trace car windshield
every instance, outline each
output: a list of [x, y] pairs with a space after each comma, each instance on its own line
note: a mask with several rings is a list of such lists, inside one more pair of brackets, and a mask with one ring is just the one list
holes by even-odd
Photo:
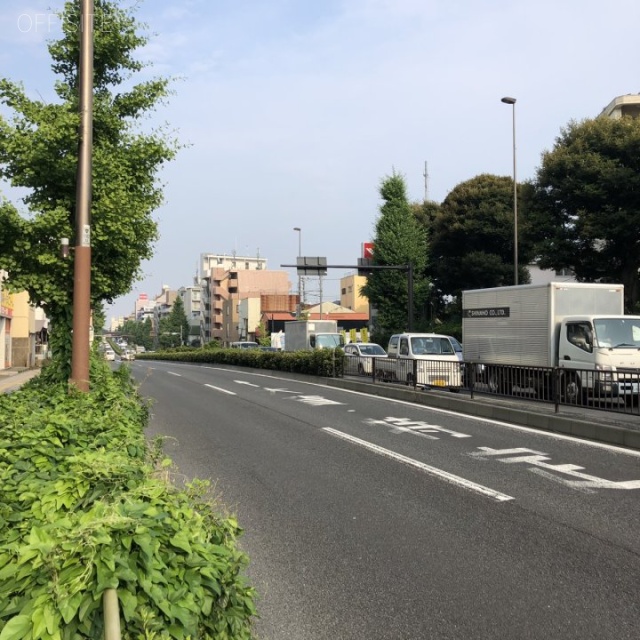
[[636, 317], [620, 317], [618, 318], [601, 318], [594, 321], [596, 344], [598, 347], [619, 348], [640, 348], [640, 318]]
[[383, 348], [379, 345], [375, 344], [361, 344], [359, 348], [361, 355], [373, 356], [386, 355], [386, 353]]
[[411, 350], [416, 355], [454, 355], [454, 349], [448, 338], [444, 337], [413, 337], [411, 340]]

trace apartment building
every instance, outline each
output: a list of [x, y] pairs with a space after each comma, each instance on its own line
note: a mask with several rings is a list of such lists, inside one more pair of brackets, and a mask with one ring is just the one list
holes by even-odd
[[260, 300], [262, 295], [289, 296], [291, 288], [287, 272], [283, 271], [271, 271], [267, 269], [267, 260], [259, 255], [255, 257], [221, 254], [201, 254], [201, 300], [202, 316], [201, 335], [204, 343], [215, 339], [225, 344], [239, 340], [241, 335], [255, 334], [256, 327], [251, 325], [261, 316], [256, 310], [256, 304], [245, 303], [241, 306], [241, 301], [253, 298]]
[[191, 286], [183, 287], [178, 288], [178, 296], [182, 301], [186, 317], [189, 323], [189, 335], [185, 342], [190, 345], [194, 343], [201, 344], [202, 300], [201, 285], [195, 284]]

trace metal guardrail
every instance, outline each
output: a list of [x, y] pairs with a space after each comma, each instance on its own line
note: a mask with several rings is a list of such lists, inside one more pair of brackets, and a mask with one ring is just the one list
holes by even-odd
[[451, 391], [467, 390], [472, 398], [476, 394], [524, 398], [528, 400], [554, 404], [556, 412], [563, 405], [635, 415], [640, 415], [640, 369], [620, 369], [613, 371], [556, 367], [551, 368], [504, 365], [477, 362], [457, 363], [434, 360], [399, 360], [392, 358], [345, 356], [344, 375], [368, 377], [373, 383], [400, 383], [415, 387], [447, 389]]

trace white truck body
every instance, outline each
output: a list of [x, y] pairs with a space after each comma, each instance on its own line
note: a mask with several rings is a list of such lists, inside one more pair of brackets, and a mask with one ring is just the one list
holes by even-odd
[[302, 320], [300, 321], [290, 321], [285, 324], [284, 343], [284, 350], [289, 351], [312, 350], [317, 349], [342, 347], [344, 344], [344, 338], [342, 334], [338, 332], [337, 322], [333, 320], [328, 320], [308, 321]]
[[[539, 285], [525, 285], [462, 291], [462, 311], [463, 353], [465, 362], [526, 367], [562, 368], [566, 370], [563, 385], [573, 385], [576, 393], [580, 391], [621, 395], [638, 392], [638, 376], [631, 373], [619, 373], [620, 369], [640, 369], [640, 317], [624, 315], [623, 285], [556, 282]], [[607, 342], [604, 337], [607, 332], [615, 337], [613, 342]]]
[[403, 333], [392, 335], [389, 341], [386, 358], [376, 358], [375, 363], [376, 375], [378, 379], [389, 381], [393, 380], [419, 386], [447, 388], [457, 393], [462, 385], [462, 373], [461, 364], [462, 356], [460, 344], [451, 336], [429, 333]]

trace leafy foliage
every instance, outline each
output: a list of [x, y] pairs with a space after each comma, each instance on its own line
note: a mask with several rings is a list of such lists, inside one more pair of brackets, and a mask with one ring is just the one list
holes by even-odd
[[[79, 137], [78, 80], [80, 1], [66, 2], [62, 15], [63, 37], [49, 45], [53, 71], [61, 77], [55, 86], [58, 100], [50, 104], [29, 98], [22, 85], [0, 78], [0, 100], [13, 114], [10, 118], [0, 117], [0, 178], [29, 192], [24, 198], [30, 217], [22, 217], [15, 208], [5, 202], [0, 207], [0, 254], [10, 277], [8, 287], [28, 291], [31, 301], [43, 307], [52, 323], [52, 349], [60, 367], [58, 378], [67, 379], [70, 368], [70, 334], [73, 284], [73, 255], [67, 260], [60, 258], [60, 238], [73, 238], [76, 203], [76, 179]], [[135, 128], [145, 114], [159, 105], [169, 95], [168, 80], [159, 78], [132, 85], [132, 75], [143, 67], [132, 55], [148, 41], [137, 33], [139, 26], [130, 12], [119, 8], [117, 2], [110, 0], [95, 0], [96, 25], [94, 41], [94, 111], [91, 242], [91, 300], [93, 308], [101, 308], [101, 303], [129, 292], [133, 282], [141, 277], [140, 262], [151, 257], [158, 232], [152, 213], [163, 201], [162, 190], [156, 179], [157, 171], [176, 154], [178, 143], [162, 130], [140, 133]]]
[[[373, 260], [374, 265], [389, 266], [413, 265], [415, 277], [413, 313], [423, 306], [425, 295], [428, 290], [427, 283], [423, 276], [427, 259], [427, 247], [425, 231], [419, 224], [407, 199], [405, 182], [403, 177], [395, 172], [381, 181], [380, 194], [383, 200], [376, 226]], [[378, 343], [380, 335], [389, 334], [406, 328], [408, 324], [408, 278], [406, 272], [391, 270], [375, 270], [368, 277], [366, 285], [362, 289], [362, 293], [368, 298], [371, 305], [377, 309], [377, 324], [373, 338]]]
[[163, 349], [172, 347], [181, 346], [188, 343], [189, 333], [189, 323], [185, 313], [183, 301], [180, 297], [176, 297], [171, 309], [169, 315], [161, 319], [159, 323], [158, 336], [158, 346]]
[[212, 348], [199, 348], [183, 347], [156, 352], [151, 354], [138, 354], [137, 359], [163, 360], [199, 363], [209, 363], [224, 364], [308, 374], [313, 375], [334, 377], [343, 375], [344, 368], [343, 363], [344, 355], [341, 349], [323, 349], [293, 352], [279, 351], [262, 351], [258, 349]]
[[251, 622], [255, 613], [254, 592], [241, 577], [248, 560], [235, 546], [241, 530], [233, 517], [221, 517], [206, 498], [207, 483], [197, 482], [180, 491], [163, 479], [171, 463], [156, 449], [147, 449], [143, 434], [149, 411], [136, 395], [125, 367], [112, 374], [104, 362], [93, 361], [92, 366], [93, 385], [89, 394], [72, 393], [62, 384], [54, 388], [40, 380], [30, 382], [20, 392], [0, 397], [0, 630], [1, 640], [78, 640], [104, 637], [101, 596], [106, 588], [116, 588], [124, 621], [124, 639], [149, 638], [183, 640], [190, 638], [239, 640], [251, 638]]
[[640, 299], [640, 246], [637, 241], [640, 224], [640, 119], [627, 118], [615, 119], [601, 117], [580, 122], [572, 122], [561, 131], [552, 150], [544, 153], [535, 180], [534, 206], [531, 211], [541, 268], [572, 269], [578, 281], [624, 283], [627, 310], [637, 310]]
[[[431, 265], [439, 294], [459, 298], [461, 290], [501, 286], [513, 284], [514, 256], [513, 180], [509, 178], [483, 174], [458, 185], [448, 194], [434, 218], [431, 242]], [[519, 234], [519, 283], [529, 282], [526, 266], [530, 253], [526, 240], [525, 224]]]

